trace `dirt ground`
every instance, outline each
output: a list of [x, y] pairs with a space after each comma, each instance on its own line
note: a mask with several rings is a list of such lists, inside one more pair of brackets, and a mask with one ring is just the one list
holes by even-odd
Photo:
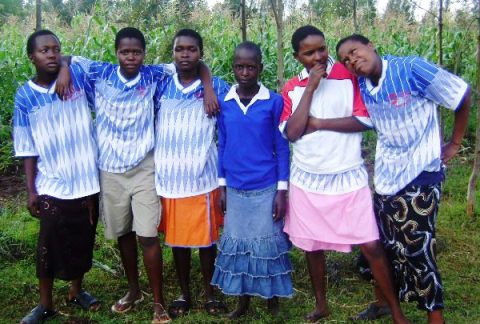
[[25, 185], [24, 181], [23, 170], [18, 166], [13, 166], [6, 171], [1, 173], [0, 174], [0, 207], [8, 200], [12, 200], [12, 198], [17, 197], [20, 192], [25, 191]]

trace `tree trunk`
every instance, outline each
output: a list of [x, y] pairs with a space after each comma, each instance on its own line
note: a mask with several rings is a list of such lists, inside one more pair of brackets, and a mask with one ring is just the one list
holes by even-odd
[[42, 5], [41, 4], [41, 0], [36, 0], [36, 26], [35, 30], [37, 31], [41, 29], [42, 27], [42, 17], [41, 10]]
[[353, 19], [354, 29], [355, 33], [358, 33], [359, 31], [357, 19], [357, 0], [353, 0]]
[[[474, 216], [475, 202], [475, 198], [476, 186], [478, 174], [480, 170], [480, 104], [480, 95], [477, 96], [477, 101], [476, 108], [477, 106], [476, 123], [477, 127], [476, 130], [475, 153], [475, 157], [473, 169], [469, 180], [467, 194], [467, 216], [472, 217]], [[480, 15], [477, 19], [478, 23], [477, 48], [476, 77], [476, 90], [477, 94], [480, 94]]]
[[277, 29], [277, 91], [280, 91], [283, 86], [284, 80], [284, 69], [283, 46], [283, 39], [284, 25], [283, 21], [284, 5], [283, 0], [270, 0], [271, 5], [275, 20]]
[[[440, 0], [439, 3], [438, 29], [438, 62], [439, 66], [443, 66], [443, 0]], [[440, 133], [442, 144], [443, 146], [444, 134], [445, 114], [444, 110], [439, 107], [438, 106], [437, 111], [438, 115], [440, 116], [439, 121]]]
[[247, 39], [247, 35], [246, 16], [246, 7], [245, 0], [241, 0], [241, 24], [242, 38], [242, 42], [246, 41]]

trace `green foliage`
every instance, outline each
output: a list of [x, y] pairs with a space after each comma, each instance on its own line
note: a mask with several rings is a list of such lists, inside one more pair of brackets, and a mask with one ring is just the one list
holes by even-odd
[[[234, 83], [231, 67], [234, 46], [241, 42], [240, 18], [221, 6], [211, 11], [205, 7], [205, 1], [197, 0], [194, 7], [181, 0], [138, 0], [118, 1], [106, 0], [78, 2], [79, 9], [73, 11], [69, 27], [64, 24], [60, 12], [50, 10], [44, 13], [44, 26], [56, 32], [62, 41], [62, 51], [66, 54], [82, 55], [97, 60], [115, 62], [114, 37], [117, 30], [131, 24], [144, 31], [147, 41], [146, 63], [155, 64], [172, 61], [171, 46], [172, 38], [178, 29], [186, 27], [198, 30], [204, 38], [205, 55], [204, 60], [210, 67], [213, 74]], [[0, 172], [12, 164], [11, 121], [14, 94], [17, 87], [34, 74], [24, 50], [26, 38], [33, 30], [34, 16], [22, 20], [14, 17], [8, 18], [8, 22], [0, 27], [0, 79], [5, 81], [0, 84]], [[375, 4], [373, 0], [360, 0], [359, 5], [359, 27], [361, 32], [369, 37], [376, 46], [380, 54], [417, 55], [438, 63], [437, 29], [434, 21], [412, 22], [401, 15], [372, 18], [372, 14], [364, 13]], [[446, 14], [444, 23], [443, 56], [445, 68], [461, 76], [473, 85], [476, 73], [475, 60], [476, 36], [472, 26], [476, 26], [472, 12], [461, 11], [455, 16]], [[337, 40], [353, 32], [353, 23], [349, 16], [340, 15], [324, 1], [312, 1], [316, 3], [322, 3], [330, 9], [321, 14], [306, 14], [307, 10], [301, 9], [293, 10], [285, 21], [283, 44], [286, 80], [297, 74], [302, 69], [292, 56], [290, 38], [294, 30], [303, 24], [315, 24], [325, 32], [331, 56], [335, 56], [334, 50]], [[261, 6], [249, 11], [247, 38], [260, 44], [264, 55], [264, 68], [261, 81], [270, 89], [276, 89], [277, 52], [276, 48], [277, 38], [275, 23], [268, 4], [261, 2]], [[472, 115], [467, 136], [470, 141], [475, 128], [474, 113]], [[446, 134], [450, 134], [452, 114], [447, 113], [445, 121], [447, 128]], [[72, 1], [61, 1], [66, 5]], [[228, 1], [233, 5], [239, 1]]]

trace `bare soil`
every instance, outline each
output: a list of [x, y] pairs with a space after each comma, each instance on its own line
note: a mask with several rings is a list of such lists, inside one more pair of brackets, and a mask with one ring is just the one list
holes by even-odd
[[4, 172], [0, 173], [0, 206], [2, 206], [6, 201], [10, 201], [18, 196], [21, 192], [25, 191], [25, 187], [23, 171], [19, 166], [15, 165], [8, 169]]

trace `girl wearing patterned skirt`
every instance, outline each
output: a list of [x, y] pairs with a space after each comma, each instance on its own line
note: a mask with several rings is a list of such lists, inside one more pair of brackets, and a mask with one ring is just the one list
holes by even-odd
[[287, 182], [289, 175], [289, 150], [288, 143], [282, 136], [278, 129], [280, 117], [283, 107], [282, 98], [258, 83], [258, 77], [263, 67], [261, 60], [262, 55], [259, 47], [252, 42], [244, 42], [235, 49], [233, 69], [238, 84], [232, 87], [226, 96], [220, 100], [221, 112], [218, 118], [219, 134], [219, 174], [222, 196], [221, 203], [226, 212], [223, 235], [220, 242], [212, 284], [217, 285], [225, 294], [240, 296], [237, 308], [227, 316], [235, 319], [248, 311], [250, 296], [257, 296], [268, 299], [268, 308], [274, 315], [279, 312], [278, 297], [290, 297], [293, 292], [291, 280], [291, 266], [288, 256], [290, 244], [282, 229], [285, 211]]

